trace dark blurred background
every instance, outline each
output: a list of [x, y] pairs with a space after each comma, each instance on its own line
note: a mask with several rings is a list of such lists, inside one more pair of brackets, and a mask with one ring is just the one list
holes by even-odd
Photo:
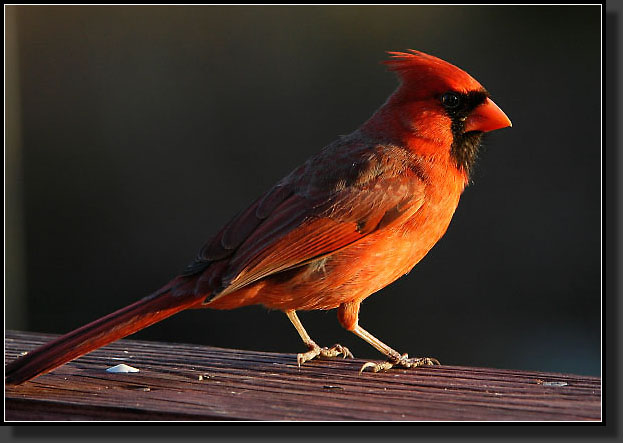
[[[601, 316], [600, 261], [600, 17], [600, 6], [411, 6], [49, 7], [6, 7], [6, 265], [5, 322], [8, 329], [63, 333], [132, 302], [158, 288], [191, 261], [202, 244], [233, 215], [288, 172], [334, 138], [357, 128], [395, 90], [396, 80], [379, 62], [388, 50], [420, 49], [452, 62], [479, 79], [513, 121], [513, 127], [489, 135], [471, 186], [466, 190], [447, 235], [410, 274], [363, 302], [360, 324], [399, 351], [432, 356], [447, 364], [542, 370], [599, 375]], [[181, 313], [133, 336], [137, 338], [292, 353], [305, 350], [285, 315], [255, 306], [231, 311], [204, 310]], [[332, 311], [300, 313], [304, 325], [317, 342], [326, 346], [340, 341], [361, 358], [380, 358], [379, 353], [340, 327]]]

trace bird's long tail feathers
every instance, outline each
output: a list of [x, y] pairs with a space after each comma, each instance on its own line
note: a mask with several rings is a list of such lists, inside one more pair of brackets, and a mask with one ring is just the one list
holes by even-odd
[[132, 304], [64, 335], [48, 343], [9, 363], [5, 368], [5, 384], [10, 385], [18, 385], [37, 376], [48, 372], [72, 360], [112, 342], [145, 328], [178, 312], [189, 308], [198, 307], [205, 297], [198, 297], [194, 295], [172, 295], [168, 284], [163, 290], [159, 291]]

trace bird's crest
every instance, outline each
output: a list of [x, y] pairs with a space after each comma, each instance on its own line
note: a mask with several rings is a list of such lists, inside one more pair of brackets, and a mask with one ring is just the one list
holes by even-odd
[[409, 52], [400, 52], [388, 51], [388, 54], [392, 57], [382, 62], [387, 65], [389, 70], [396, 72], [403, 81], [415, 80], [419, 82], [436, 83], [443, 83], [452, 89], [466, 91], [482, 89], [482, 86], [473, 78], [463, 70], [454, 65], [434, 56], [418, 51], [412, 49], [408, 49]]

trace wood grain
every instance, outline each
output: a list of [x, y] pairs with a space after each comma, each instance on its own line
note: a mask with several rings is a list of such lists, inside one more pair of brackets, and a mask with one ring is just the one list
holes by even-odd
[[[358, 359], [313, 360], [298, 368], [295, 354], [268, 353], [183, 344], [120, 340], [22, 385], [5, 387], [5, 421], [86, 420], [209, 420], [368, 421], [421, 420], [472, 421], [493, 420], [556, 421], [601, 420], [601, 378], [575, 375], [482, 368], [449, 366], [428, 367], [406, 370], [400, 369], [378, 374], [357, 372], [365, 361]], [[5, 331], [5, 363], [55, 337], [55, 335]], [[117, 374], [107, 373], [106, 368], [122, 363], [141, 369], [138, 373]]]

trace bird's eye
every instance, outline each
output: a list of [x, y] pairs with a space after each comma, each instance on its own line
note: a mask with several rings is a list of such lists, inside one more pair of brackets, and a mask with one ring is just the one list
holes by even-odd
[[442, 105], [448, 109], [455, 109], [459, 107], [461, 103], [461, 100], [459, 96], [455, 93], [451, 92], [446, 92], [448, 93], [444, 93], [441, 97], [441, 101]]

